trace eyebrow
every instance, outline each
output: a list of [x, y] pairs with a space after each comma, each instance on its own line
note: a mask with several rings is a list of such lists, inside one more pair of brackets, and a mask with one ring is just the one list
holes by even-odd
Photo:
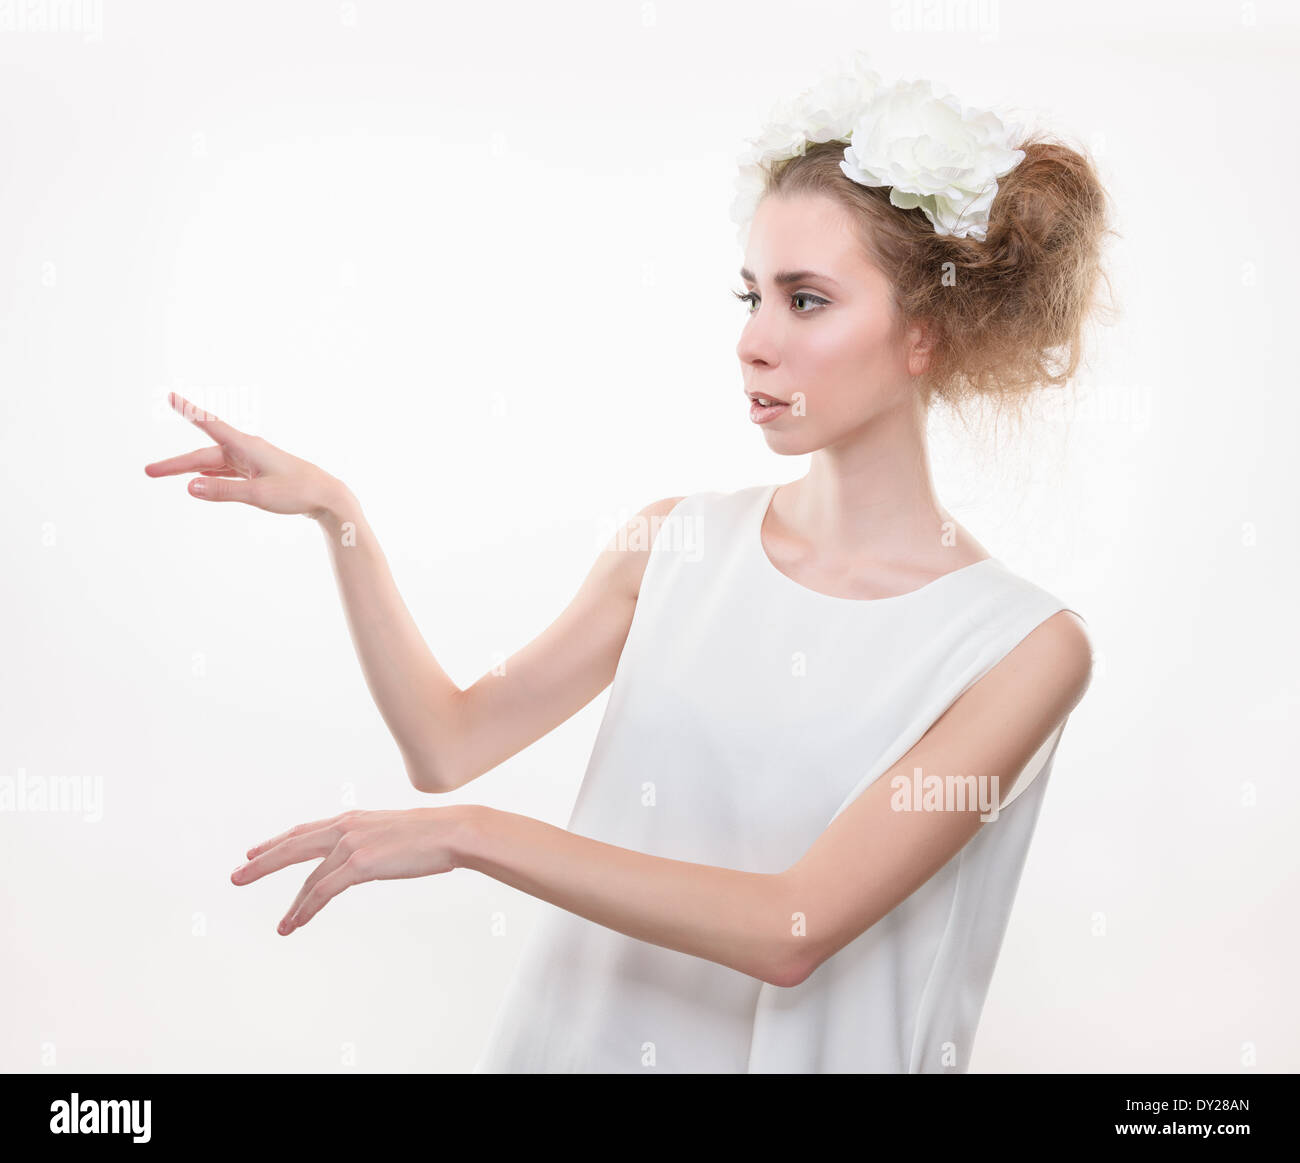
[[[809, 270], [795, 270], [779, 272], [773, 277], [778, 286], [783, 286], [806, 281], [818, 281], [838, 288], [839, 284], [828, 276]], [[745, 268], [740, 268], [739, 275], [748, 282], [753, 283], [757, 282], [752, 272]]]

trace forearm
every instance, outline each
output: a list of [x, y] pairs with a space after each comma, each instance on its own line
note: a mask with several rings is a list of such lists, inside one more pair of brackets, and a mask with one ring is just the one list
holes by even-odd
[[793, 935], [795, 920], [787, 882], [783, 875], [754, 873], [657, 857], [598, 841], [523, 815], [475, 805], [457, 843], [455, 862], [596, 923], [644, 941], [716, 962], [773, 984], [787, 985], [798, 979], [802, 937]]
[[357, 499], [346, 486], [336, 480], [316, 518], [325, 533], [349, 631], [370, 692], [402, 755], [412, 781], [430, 791], [440, 782], [441, 758], [449, 753], [455, 730], [456, 701], [461, 691], [439, 665], [400, 596], [385, 557]]

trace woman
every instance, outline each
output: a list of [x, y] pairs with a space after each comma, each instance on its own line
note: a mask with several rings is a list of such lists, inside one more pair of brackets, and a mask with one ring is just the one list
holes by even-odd
[[406, 610], [355, 496], [327, 472], [201, 413], [192, 418], [216, 445], [147, 466], [152, 476], [194, 472], [193, 495], [311, 516], [325, 529], [353, 640], [370, 689], [421, 791], [454, 791], [561, 724], [612, 683], [608, 705], [568, 829], [476, 805], [346, 814], [301, 825], [254, 848], [231, 879], [241, 885], [293, 864], [320, 858], [279, 927], [287, 935], [350, 884], [472, 868], [555, 905], [533, 932], [478, 1071], [964, 1071], [1057, 743], [1091, 676], [1091, 646], [1081, 619], [1051, 594], [1007, 569], [942, 509], [930, 483], [925, 422], [930, 405], [989, 395], [1014, 402], [1035, 386], [1069, 379], [1099, 274], [1105, 195], [1084, 156], [1048, 141], [1012, 143], [999, 119], [935, 98], [923, 83], [885, 87], [858, 62], [849, 72], [781, 107], [746, 159], [734, 215], [741, 221], [748, 316], [738, 348], [750, 416], [778, 455], [812, 454], [807, 476], [787, 484], [668, 498], [647, 506], [606, 546], [568, 609], [503, 667], [462, 690], [441, 669]]

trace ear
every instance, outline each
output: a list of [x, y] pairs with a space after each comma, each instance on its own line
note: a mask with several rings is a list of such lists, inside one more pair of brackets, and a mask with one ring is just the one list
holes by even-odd
[[911, 325], [907, 330], [906, 343], [908, 374], [915, 376], [923, 374], [928, 370], [932, 352], [938, 337], [938, 328], [936, 323], [929, 319], [922, 319]]

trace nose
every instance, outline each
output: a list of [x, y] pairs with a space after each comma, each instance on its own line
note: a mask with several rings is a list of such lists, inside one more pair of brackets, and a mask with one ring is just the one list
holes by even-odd
[[779, 361], [770, 327], [760, 318], [762, 311], [761, 307], [747, 319], [736, 348], [737, 356], [744, 365], [759, 367], [775, 367]]

